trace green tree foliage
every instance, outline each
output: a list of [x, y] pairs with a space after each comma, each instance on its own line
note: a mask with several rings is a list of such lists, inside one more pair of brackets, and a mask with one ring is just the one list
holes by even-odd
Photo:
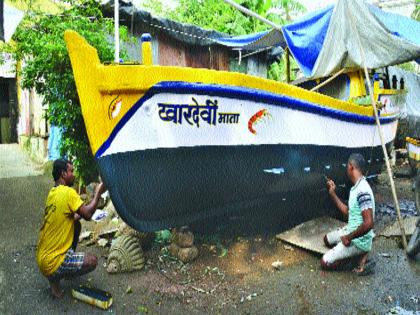
[[415, 8], [411, 16], [414, 19], [418, 21], [420, 21], [420, 0], [416, 0], [415, 3]]
[[[199, 26], [206, 29], [216, 30], [231, 35], [243, 35], [266, 30], [271, 27], [252, 17], [247, 16], [223, 1], [205, 0], [180, 0], [177, 6], [173, 9], [165, 7], [165, 3], [161, 0], [147, 0], [144, 5], [149, 10], [154, 13], [183, 23], [187, 23]], [[306, 11], [305, 7], [297, 1], [293, 0], [237, 0], [236, 2], [248, 9], [273, 22], [279, 25], [283, 25], [291, 22], [293, 17], [298, 14]], [[281, 81], [286, 81], [285, 68], [285, 59], [284, 57], [279, 61], [273, 63], [270, 67], [268, 74], [270, 79]], [[297, 65], [291, 57], [291, 68], [297, 67]], [[292, 73], [292, 80], [294, 76]]]
[[[174, 8], [167, 8], [163, 0], [146, 0], [144, 6], [153, 13], [184, 23], [196, 25], [206, 29], [216, 30], [222, 32], [232, 35], [244, 35], [269, 29], [270, 27], [256, 19], [245, 15], [228, 4], [222, 1], [206, 0], [179, 0], [178, 5]], [[297, 0], [238, 0], [237, 3], [277, 24], [282, 25], [287, 22], [291, 21], [291, 17], [306, 10]]]
[[[51, 124], [61, 127], [63, 131], [63, 137], [60, 150], [62, 154], [74, 160], [74, 164], [82, 183], [88, 183], [97, 178], [98, 172], [89, 144], [83, 119], [81, 113], [81, 109], [70, 62], [64, 39], [64, 30], [71, 29], [76, 31], [85, 37], [87, 41], [97, 49], [101, 61], [112, 61], [114, 52], [112, 45], [109, 41], [109, 36], [113, 30], [113, 25], [111, 20], [103, 18], [98, 2], [91, 0], [84, 0], [59, 15], [48, 15], [40, 13], [28, 14], [15, 33], [13, 47], [9, 47], [16, 60], [23, 60], [23, 66], [20, 72], [22, 88], [35, 88], [36, 92], [43, 96], [43, 104], [47, 109], [47, 117]], [[121, 31], [122, 38], [127, 38], [127, 31]]]

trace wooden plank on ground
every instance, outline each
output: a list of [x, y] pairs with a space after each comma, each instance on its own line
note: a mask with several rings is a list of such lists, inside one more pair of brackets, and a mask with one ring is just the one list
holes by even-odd
[[[419, 218], [418, 216], [413, 216], [415, 217], [409, 217], [402, 219], [402, 223], [404, 227], [405, 233], [407, 236], [411, 236], [413, 234], [416, 227], [416, 223]], [[397, 220], [393, 224], [385, 228], [380, 235], [386, 237], [401, 236], [401, 231]]]
[[321, 217], [303, 223], [289, 230], [276, 235], [276, 238], [283, 241], [302, 248], [316, 253], [323, 254], [327, 252], [328, 248], [324, 245], [323, 238], [325, 234], [333, 230], [337, 229], [346, 225], [345, 223], [336, 219], [329, 217]]

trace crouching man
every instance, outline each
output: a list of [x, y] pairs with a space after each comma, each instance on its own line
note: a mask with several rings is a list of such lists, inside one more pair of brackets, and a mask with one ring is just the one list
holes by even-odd
[[327, 180], [327, 186], [330, 197], [340, 211], [348, 220], [348, 224], [339, 230], [333, 231], [324, 236], [324, 242], [328, 248], [332, 248], [321, 258], [321, 265], [324, 270], [334, 270], [342, 263], [353, 257], [359, 257], [359, 266], [353, 271], [359, 275], [364, 275], [373, 273], [374, 261], [367, 261], [368, 255], [372, 248], [375, 206], [373, 193], [371, 188], [363, 175], [363, 171], [365, 164], [365, 160], [361, 154], [351, 154], [347, 164], [347, 176], [353, 184], [348, 201], [348, 205], [344, 204], [336, 194], [336, 184], [331, 180]]
[[47, 198], [44, 214], [43, 224], [40, 230], [36, 256], [37, 263], [42, 274], [48, 279], [51, 288], [51, 292], [54, 297], [60, 298], [63, 294], [60, 287], [60, 279], [77, 276], [93, 271], [96, 267], [97, 263], [97, 257], [91, 254], [75, 251], [77, 244], [81, 228], [79, 220], [81, 217], [89, 221], [95, 211], [99, 198], [105, 189], [103, 183], [98, 185], [93, 199], [89, 204], [85, 205], [80, 197], [75, 190], [71, 187], [74, 182], [73, 166], [72, 162], [62, 159], [54, 161], [52, 174], [56, 185], [50, 191]]

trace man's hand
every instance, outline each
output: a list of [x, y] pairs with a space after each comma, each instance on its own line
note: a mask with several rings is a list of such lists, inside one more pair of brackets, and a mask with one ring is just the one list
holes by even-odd
[[77, 213], [75, 213], [74, 216], [74, 220], [76, 221], [81, 219], [81, 216]]
[[94, 197], [89, 204], [81, 206], [78, 211], [78, 214], [86, 220], [90, 220], [92, 216], [96, 209], [99, 199], [100, 198], [102, 193], [106, 191], [105, 185], [101, 182], [96, 186]]
[[103, 193], [107, 190], [104, 183], [102, 182], [98, 184], [96, 188], [97, 194], [101, 195]]
[[341, 237], [341, 240], [344, 246], [349, 247], [351, 244], [351, 239], [349, 235], [345, 235]]
[[328, 192], [330, 195], [334, 193], [335, 193], [336, 187], [335, 183], [332, 179], [328, 179], [326, 183]]
[[331, 179], [327, 179], [326, 185], [327, 187], [328, 192], [330, 196], [330, 197], [335, 204], [336, 206], [345, 217], [348, 217], [348, 206], [342, 202], [340, 198], [337, 196], [336, 191], [336, 186], [335, 182]]

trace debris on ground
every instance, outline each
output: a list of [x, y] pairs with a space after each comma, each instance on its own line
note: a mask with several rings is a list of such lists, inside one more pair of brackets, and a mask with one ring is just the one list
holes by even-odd
[[[405, 217], [409, 217], [418, 215], [417, 211], [416, 210], [415, 202], [416, 201], [412, 200], [401, 199], [399, 202], [401, 216]], [[382, 203], [375, 207], [375, 214], [380, 214], [395, 217], [397, 216], [397, 213], [395, 209], [394, 203], [390, 202], [386, 203]]]
[[149, 311], [147, 307], [143, 305], [142, 305], [138, 307], [138, 312], [141, 314], [147, 314]]
[[292, 246], [288, 245], [284, 245], [283, 248], [287, 250], [294, 251], [294, 248]]
[[98, 222], [107, 217], [108, 213], [105, 211], [100, 209], [96, 209], [96, 210], [92, 216], [91, 219], [96, 222]]
[[97, 243], [100, 247], [104, 247], [108, 244], [108, 240], [102, 238], [98, 240]]
[[377, 255], [384, 257], [385, 258], [389, 258], [393, 256], [389, 253], [380, 253]]
[[156, 232], [156, 236], [155, 241], [160, 244], [166, 244], [170, 242], [172, 234], [171, 233], [169, 230], [161, 230]]
[[271, 264], [273, 268], [278, 269], [276, 270], [280, 270], [283, 265], [283, 262], [278, 260], [275, 261]]
[[251, 301], [253, 298], [258, 296], [258, 294], [257, 293], [253, 293], [245, 297], [241, 297], [240, 303], [241, 302], [242, 304], [245, 300], [247, 301]]
[[92, 231], [85, 231], [81, 233], [79, 237], [79, 242], [83, 241], [83, 240], [88, 238], [92, 235]]

